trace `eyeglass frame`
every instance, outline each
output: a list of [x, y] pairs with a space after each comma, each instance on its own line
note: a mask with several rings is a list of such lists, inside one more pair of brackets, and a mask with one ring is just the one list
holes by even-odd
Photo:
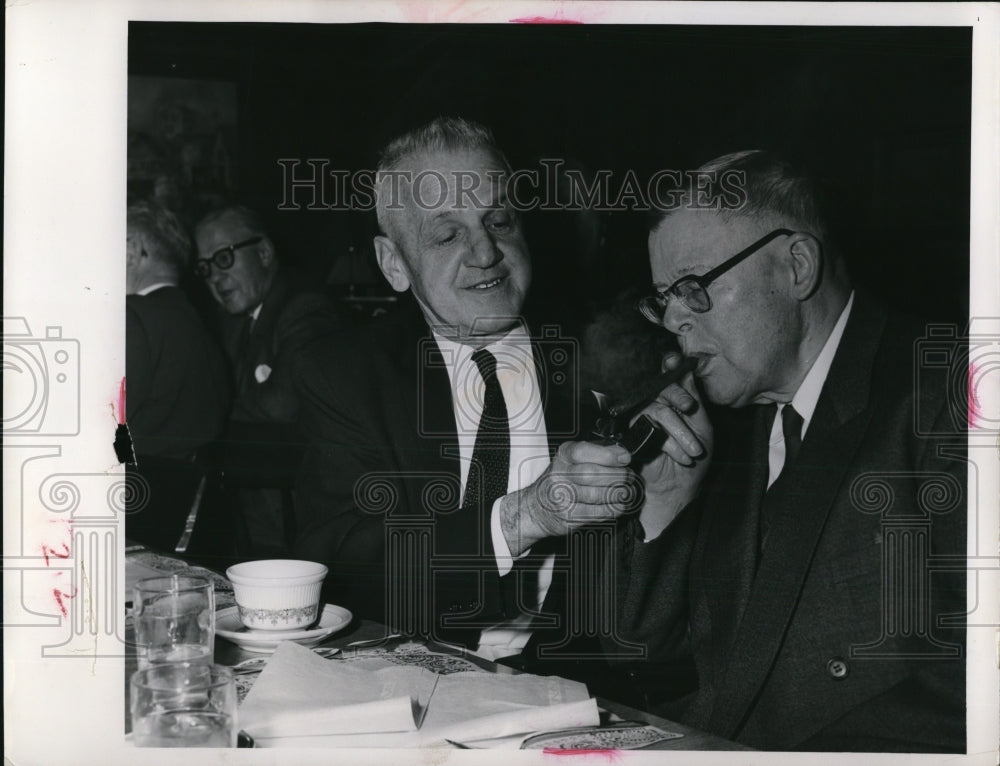
[[[236, 250], [258, 244], [265, 238], [258, 235], [243, 241], [225, 246], [214, 251], [210, 257], [197, 259], [192, 267], [195, 275], [204, 280], [211, 276], [213, 267], [223, 271], [230, 269], [235, 262]], [[228, 253], [227, 263], [220, 262], [219, 258]]]
[[[656, 290], [653, 295], [648, 295], [639, 299], [637, 307], [642, 316], [654, 324], [661, 325], [669, 303], [669, 297], [672, 296], [678, 300], [689, 310], [695, 313], [706, 313], [714, 307], [707, 289], [712, 282], [780, 236], [794, 235], [793, 229], [777, 228], [702, 275], [685, 275], [663, 290]], [[678, 286], [687, 282], [695, 282], [707, 298], [708, 308], [698, 309], [689, 305], [677, 291]], [[654, 319], [654, 309], [649, 306], [652, 302], [659, 308], [658, 317]]]

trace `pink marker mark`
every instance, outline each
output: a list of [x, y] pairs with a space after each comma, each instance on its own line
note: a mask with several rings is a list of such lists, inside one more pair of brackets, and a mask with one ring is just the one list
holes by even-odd
[[620, 751], [613, 749], [571, 749], [543, 748], [543, 755], [566, 756], [599, 756], [609, 762], [615, 762], [620, 760]]
[[980, 405], [978, 401], [975, 382], [976, 374], [976, 370], [975, 365], [970, 363], [968, 378], [968, 393], [967, 418], [968, 428], [971, 429], [978, 427], [978, 422], [980, 415]]
[[510, 23], [523, 24], [583, 24], [584, 22], [578, 20], [540, 16], [532, 17], [521, 17], [508, 20]]
[[126, 421], [126, 379], [124, 376], [121, 381], [118, 402], [118, 422], [123, 425]]
[[66, 543], [62, 543], [62, 551], [56, 551], [53, 547], [44, 544], [41, 546], [43, 556], [45, 560], [46, 566], [50, 566], [50, 555], [57, 558], [66, 559], [70, 557], [71, 553], [69, 547]]
[[57, 588], [53, 588], [53, 595], [60, 611], [64, 617], [68, 617], [68, 611], [63, 600], [64, 599], [71, 599], [76, 597], [78, 592], [75, 587], [72, 594], [67, 593]]
[[[46, 536], [50, 541], [41, 543], [40, 548], [47, 567], [51, 565], [51, 558], [67, 559], [71, 557], [70, 543], [64, 538], [71, 538], [72, 534], [72, 521], [65, 519], [50, 519], [48, 523], [61, 525], [62, 533], [54, 533]], [[58, 539], [51, 539], [54, 537]]]

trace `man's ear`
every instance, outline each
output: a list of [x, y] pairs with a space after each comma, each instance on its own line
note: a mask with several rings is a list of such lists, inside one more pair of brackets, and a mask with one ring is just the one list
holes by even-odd
[[810, 297], [820, 285], [822, 279], [823, 261], [822, 244], [813, 236], [807, 233], [796, 233], [790, 247], [792, 272], [793, 276], [793, 295], [800, 300], [804, 300]]
[[404, 263], [401, 253], [393, 241], [385, 236], [379, 235], [374, 237], [374, 245], [377, 261], [380, 269], [394, 291], [402, 293], [410, 288], [410, 279]]
[[139, 265], [143, 256], [143, 245], [141, 239], [137, 236], [131, 236], [126, 238], [126, 264], [128, 268], [134, 268]]
[[276, 258], [276, 254], [274, 244], [266, 235], [257, 246], [257, 254], [262, 266], [266, 269], [270, 269], [275, 262]]

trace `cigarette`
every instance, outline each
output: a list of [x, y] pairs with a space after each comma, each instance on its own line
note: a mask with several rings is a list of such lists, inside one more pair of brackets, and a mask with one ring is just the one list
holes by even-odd
[[643, 387], [640, 393], [611, 407], [608, 413], [613, 417], [618, 417], [630, 411], [647, 405], [666, 387], [680, 380], [690, 371], [694, 370], [695, 366], [694, 360], [688, 357], [684, 357], [680, 365], [675, 369], [663, 372], [648, 381]]

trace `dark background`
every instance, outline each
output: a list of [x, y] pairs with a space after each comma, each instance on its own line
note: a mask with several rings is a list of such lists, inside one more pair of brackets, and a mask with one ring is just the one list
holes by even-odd
[[[336, 291], [347, 289], [342, 267], [352, 251], [363, 268], [347, 269], [352, 292], [389, 293], [371, 267], [374, 213], [306, 210], [278, 211], [284, 192], [280, 159], [328, 158], [331, 168], [374, 168], [378, 147], [395, 134], [442, 114], [458, 114], [489, 124], [515, 167], [536, 167], [540, 157], [563, 157], [575, 168], [612, 170], [616, 179], [631, 169], [642, 179], [661, 168], [692, 168], [717, 155], [745, 148], [772, 148], [808, 161], [838, 194], [842, 236], [856, 280], [896, 306], [938, 319], [961, 320], [968, 313], [971, 30], [967, 28], [859, 28], [682, 26], [334, 25], [167, 23], [131, 22], [129, 29], [129, 75], [232, 81], [238, 92], [237, 131], [230, 139], [235, 171], [231, 187], [216, 192], [259, 209], [270, 223], [281, 255]], [[562, 294], [586, 312], [602, 308], [625, 287], [648, 284], [645, 214], [630, 211], [587, 215], [537, 212], [528, 216], [529, 236], [536, 267], [536, 294]], [[186, 215], [193, 221], [207, 202], [187, 200]], [[131, 197], [149, 192], [141, 183], [130, 183]]]

